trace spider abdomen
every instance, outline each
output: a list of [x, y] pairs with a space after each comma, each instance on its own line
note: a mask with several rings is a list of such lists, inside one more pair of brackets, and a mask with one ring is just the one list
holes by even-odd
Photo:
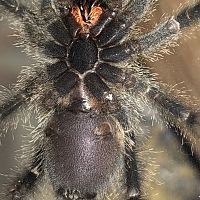
[[65, 110], [55, 115], [49, 124], [46, 130], [47, 139], [46, 146], [46, 163], [49, 175], [54, 188], [60, 195], [69, 198], [70, 194], [78, 193], [78, 198], [93, 198], [97, 195], [99, 191], [103, 190], [105, 186], [115, 175], [116, 170], [119, 171], [119, 167], [122, 167], [121, 163], [123, 162], [122, 150], [123, 148], [118, 135], [116, 126], [113, 121], [107, 116], [95, 115], [91, 115], [91, 113], [86, 113], [80, 112], [76, 114]]

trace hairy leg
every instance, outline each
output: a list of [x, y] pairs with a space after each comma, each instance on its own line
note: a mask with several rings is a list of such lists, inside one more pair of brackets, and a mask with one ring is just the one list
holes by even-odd
[[181, 30], [183, 28], [192, 26], [200, 20], [200, 2], [197, 2], [195, 5], [188, 8], [186, 8], [179, 13], [178, 14], [175, 19], [179, 22]]
[[33, 156], [33, 160], [30, 166], [23, 170], [23, 172], [18, 175], [15, 180], [10, 183], [5, 189], [6, 189], [6, 196], [9, 198], [7, 199], [18, 200], [22, 200], [28, 196], [26, 195], [28, 195], [34, 192], [36, 184], [42, 177], [44, 172], [43, 165], [43, 149], [41, 148], [40, 150], [36, 151], [35, 155]]
[[[123, 61], [131, 57], [134, 59], [138, 57], [136, 56], [142, 55], [152, 60], [152, 54], [156, 52], [163, 53], [168, 53], [168, 47], [176, 45], [176, 41], [180, 36], [182, 29], [193, 25], [198, 22], [199, 22], [200, 18], [200, 3], [197, 4], [190, 8], [184, 10], [177, 14], [177, 16], [171, 18], [161, 23], [152, 31], [134, 40], [132, 39], [124, 42], [120, 45], [108, 48], [104, 48], [100, 53], [100, 58], [105, 61], [112, 62], [116, 62]], [[100, 45], [106, 45], [112, 42], [112, 37], [109, 38], [110, 42], [102, 43], [101, 34], [99, 38]], [[121, 34], [119, 33], [115, 35], [116, 39]], [[102, 33], [102, 38], [104, 38], [103, 35]]]
[[[130, 147], [127, 147], [126, 150], [126, 154], [129, 156], [125, 156], [126, 171], [127, 185], [127, 192], [129, 197], [128, 200], [137, 200], [141, 199], [141, 193], [140, 176], [138, 171], [137, 160], [138, 162], [137, 157], [134, 147], [130, 149]], [[130, 138], [134, 141], [135, 140], [133, 136]]]
[[151, 109], [151, 118], [154, 119], [159, 119], [159, 118], [163, 121], [165, 125], [174, 130], [176, 130], [172, 132], [176, 133], [180, 140], [187, 142], [190, 149], [191, 155], [196, 154], [198, 158], [197, 162], [200, 163], [200, 156], [199, 152], [200, 152], [199, 146], [200, 140], [200, 134], [199, 130], [200, 124], [200, 111], [195, 105], [195, 99], [191, 99], [191, 97], [187, 97], [183, 92], [177, 91], [172, 88], [166, 87], [166, 85], [159, 85], [154, 79], [154, 78], [146, 68], [146, 73], [142, 75], [142, 77], [136, 79], [135, 85], [133, 88], [133, 93], [132, 95], [142, 99], [137, 101], [145, 101], [145, 105]]
[[[128, 200], [143, 200], [142, 196], [141, 185], [141, 173], [140, 175], [141, 170], [139, 170], [138, 161], [138, 156], [136, 148], [137, 143], [135, 135], [133, 131], [132, 131], [126, 136], [127, 138], [127, 142], [125, 145], [125, 153], [124, 157], [125, 165], [126, 174], [125, 172], [126, 178], [126, 183]], [[117, 118], [124, 129], [125, 131], [129, 125], [127, 113], [123, 109], [119, 112], [121, 113], [118, 113]]]
[[[124, 18], [131, 21], [133, 27], [136, 23], [137, 25], [145, 16], [146, 18], [147, 13], [152, 11], [152, 8], [154, 4], [156, 1], [154, 0], [133, 0], [135, 1], [130, 0], [126, 6], [124, 8], [122, 12], [122, 16], [124, 16]], [[131, 20], [130, 18], [131, 15]]]
[[2, 8], [10, 12], [10, 13], [14, 13], [16, 16], [17, 17], [23, 18], [26, 14], [26, 12], [29, 13], [31, 13], [27, 8], [18, 1], [16, 0], [0, 0], [0, 7], [1, 5], [0, 10], [2, 9]]
[[[198, 154], [199, 150], [200, 134], [199, 130], [200, 124], [200, 112], [195, 106], [191, 106], [191, 105], [187, 103], [191, 101], [191, 100], [187, 98], [182, 101], [175, 96], [166, 91], [157, 89], [155, 88], [149, 88], [148, 92], [146, 94], [148, 99], [149, 97], [150, 101], [152, 101], [154, 106], [158, 109], [159, 112], [161, 112], [161, 118], [163, 118], [168, 123], [167, 125], [177, 131], [178, 136], [182, 137], [185, 141], [189, 142], [191, 148], [191, 152], [197, 153]], [[200, 156], [199, 154], [199, 158], [200, 160]]]
[[[114, 11], [110, 11], [103, 13], [99, 24], [90, 30], [93, 34], [93, 35], [97, 36], [97, 43], [100, 47], [111, 46], [118, 43], [123, 39], [125, 35], [127, 35], [131, 32], [131, 28], [141, 20], [146, 14], [152, 10], [152, 5], [154, 4], [154, 0], [138, 0], [134, 1], [129, 1], [127, 5], [122, 8], [122, 10], [116, 12]], [[117, 18], [113, 18], [116, 16], [117, 14]]]
[[[4, 98], [2, 99], [0, 99], [2, 102], [0, 105], [0, 121], [3, 121], [7, 117], [14, 112], [17, 112], [19, 108], [23, 106], [30, 101], [30, 99], [34, 93], [34, 90], [38, 87], [37, 83], [40, 82], [40, 84], [43, 82], [45, 82], [45, 78], [44, 81], [41, 77], [43, 76], [43, 72], [36, 73], [35, 76], [31, 74], [27, 74], [29, 72], [26, 72], [26, 74], [21, 76], [26, 76], [24, 80], [20, 82], [20, 89], [13, 89], [13, 91], [15, 94], [13, 96], [7, 95], [7, 97], [1, 97], [0, 95], [0, 98]], [[31, 76], [28, 78], [26, 77]]]
[[[65, 56], [65, 48], [61, 45], [57, 44], [55, 40], [54, 41], [55, 35], [55, 29], [58, 28], [57, 34], [59, 34], [60, 39], [60, 35], [64, 35], [62, 31], [63, 27], [59, 24], [55, 24], [55, 23], [48, 27], [45, 21], [46, 13], [43, 13], [41, 8], [38, 10], [33, 7], [32, 10], [27, 6], [22, 4], [17, 1], [11, 1], [0, 0], [0, 12], [5, 13], [5, 17], [9, 18], [10, 22], [15, 21], [14, 25], [12, 23], [13, 28], [19, 31], [18, 36], [19, 44], [26, 49], [27, 54], [32, 54], [34, 58], [39, 59], [46, 59], [47, 57], [54, 58], [61, 58]], [[53, 16], [55, 21], [58, 17], [54, 14]], [[64, 40], [68, 40], [67, 35], [64, 36]], [[61, 37], [61, 43], [63, 40]]]

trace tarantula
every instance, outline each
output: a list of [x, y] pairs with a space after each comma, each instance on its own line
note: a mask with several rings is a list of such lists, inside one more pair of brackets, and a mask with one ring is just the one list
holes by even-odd
[[199, 111], [188, 103], [185, 98], [176, 96], [176, 92], [169, 90], [167, 86], [158, 82], [156, 76], [144, 62], [144, 58], [151, 59], [162, 53], [167, 52], [169, 47], [174, 45], [181, 34], [181, 30], [196, 24], [200, 18], [200, 3], [184, 9], [175, 16], [164, 20], [150, 32], [141, 34], [138, 23], [146, 21], [155, 4], [155, 0], [34, 0], [25, 4], [21, 1], [15, 0], [0, 0], [0, 14], [7, 17], [19, 34], [19, 45], [23, 46], [28, 55], [32, 56], [36, 61], [35, 65], [27, 68], [21, 72], [18, 83], [9, 92], [1, 91], [0, 120], [2, 131], [7, 131], [8, 127], [16, 124], [19, 110], [28, 109], [29, 113], [35, 112], [38, 120], [38, 125], [31, 133], [31, 145], [26, 146], [27, 155], [24, 168], [19, 175], [6, 186], [2, 199], [14, 200], [29, 199], [48, 199], [73, 200], [77, 199], [114, 200], [132, 200], [147, 199], [146, 194], [142, 168], [145, 168], [145, 162], [141, 157], [140, 152], [144, 148], [145, 132], [144, 126], [147, 116], [174, 129], [182, 140], [189, 141], [189, 145], [193, 147], [194, 154], [198, 149], [197, 142], [200, 136], [198, 131], [199, 125]]

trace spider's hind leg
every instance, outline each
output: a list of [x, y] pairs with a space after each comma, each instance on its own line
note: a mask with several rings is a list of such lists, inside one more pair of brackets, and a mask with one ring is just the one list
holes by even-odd
[[200, 126], [200, 114], [199, 110], [194, 108], [187, 103], [185, 102], [191, 100], [189, 99], [181, 101], [177, 99], [174, 95], [158, 89], [153, 87], [152, 86], [147, 93], [147, 97], [151, 100], [156, 108], [161, 112], [161, 116], [167, 124], [177, 135], [178, 139], [183, 143], [183, 148], [185, 143], [187, 144], [187, 148], [190, 147], [190, 155], [194, 154], [193, 158], [197, 158], [195, 162], [198, 169], [199, 168], [200, 162], [199, 148], [200, 140], [200, 134], [199, 130]]
[[36, 184], [42, 177], [44, 173], [43, 168], [43, 153], [41, 148], [39, 151], [37, 151], [33, 157], [33, 160], [30, 166], [26, 169], [19, 175], [17, 177], [13, 182], [6, 187], [7, 192], [6, 193], [6, 197], [7, 195], [8, 199], [16, 200], [20, 200], [24, 199], [28, 195], [34, 192]]
[[[140, 171], [139, 173], [138, 158], [137, 151], [135, 145], [137, 143], [135, 135], [133, 131], [132, 131], [127, 134], [127, 142], [125, 145], [125, 153], [124, 157], [126, 173], [125, 175], [126, 177], [127, 199], [125, 200], [141, 200], [142, 198], [141, 180]], [[128, 124], [128, 117], [124, 111], [122, 109], [122, 112], [118, 115], [118, 119], [124, 128], [125, 130]]]
[[128, 200], [140, 200], [141, 198], [141, 194], [140, 187], [141, 189], [140, 180], [138, 169], [137, 162], [137, 156], [135, 150], [136, 149], [130, 149], [130, 147], [127, 147], [126, 149], [126, 153], [127, 155], [125, 156], [126, 170], [127, 183]]

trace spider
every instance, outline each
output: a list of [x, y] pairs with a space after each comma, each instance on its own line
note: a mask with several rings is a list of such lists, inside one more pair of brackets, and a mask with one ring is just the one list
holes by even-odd
[[147, 199], [145, 188], [145, 180], [143, 173], [146, 163], [139, 153], [145, 149], [145, 140], [147, 140], [145, 124], [148, 117], [169, 127], [192, 149], [197, 167], [199, 163], [198, 153], [199, 127], [199, 110], [189, 103], [190, 97], [186, 97], [157, 81], [157, 77], [145, 63], [144, 59], [154, 59], [160, 54], [167, 53], [169, 47], [175, 46], [177, 39], [181, 36], [182, 30], [197, 24], [200, 18], [200, 2], [184, 9], [172, 17], [165, 19], [152, 30], [143, 34], [139, 27], [139, 23], [147, 20], [155, 5], [155, 0], [36, 0], [25, 3], [15, 0], [0, 0], [0, 12], [2, 16], [6, 16], [19, 34], [19, 45], [23, 46], [27, 54], [36, 60], [36, 64], [23, 70], [20, 74], [17, 84], [9, 91], [5, 90], [1, 92], [0, 119], [2, 130], [6, 132], [9, 127], [15, 127], [18, 120], [20, 110], [26, 110], [30, 113], [34, 112], [39, 125], [31, 132], [31, 142], [25, 146], [26, 156], [24, 167], [18, 174], [4, 189], [3, 200], [43, 199], [72, 200], [80, 199], [109, 200], [138, 200]]

